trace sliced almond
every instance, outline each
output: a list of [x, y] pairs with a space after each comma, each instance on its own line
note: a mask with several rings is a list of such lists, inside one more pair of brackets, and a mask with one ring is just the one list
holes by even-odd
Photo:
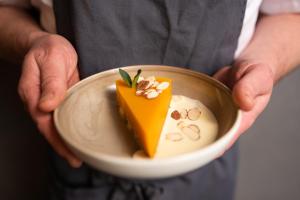
[[151, 86], [155, 88], [159, 85], [159, 82], [158, 81], [154, 81], [153, 85]]
[[160, 95], [162, 92], [162, 90], [156, 90]]
[[172, 133], [167, 133], [166, 135], [166, 139], [174, 142], [180, 141], [184, 138], [183, 137], [180, 133], [176, 132]]
[[144, 94], [145, 96], [151, 92], [157, 91], [156, 90], [151, 88], [146, 90], [145, 89]]
[[169, 82], [162, 82], [158, 84], [156, 88], [156, 89], [163, 90], [167, 89], [169, 86]]
[[159, 93], [155, 91], [153, 91], [149, 92], [146, 96], [148, 99], [152, 99], [157, 97], [159, 94]]
[[145, 91], [143, 90], [137, 90], [136, 93], [137, 96], [143, 95]]
[[176, 110], [175, 110], [171, 113], [171, 117], [176, 120], [179, 120], [181, 117], [180, 113]]
[[184, 127], [188, 125], [183, 121], [179, 121], [177, 124], [177, 126], [180, 130], [181, 129]]
[[152, 83], [148, 80], [144, 80], [140, 81], [137, 85], [137, 90], [145, 90], [151, 87]]
[[198, 127], [199, 126], [195, 124], [191, 124], [187, 126], [190, 128], [195, 132], [200, 133], [200, 128]]
[[180, 109], [179, 111], [182, 119], [186, 119], [188, 114], [187, 110], [185, 109]]
[[137, 83], [142, 82], [140, 81], [144, 80], [144, 77], [140, 76], [139, 77], [137, 81]]
[[195, 141], [200, 139], [200, 132], [195, 131], [194, 129], [189, 126], [186, 126], [182, 128], [182, 132], [191, 140]]
[[193, 121], [197, 120], [200, 116], [201, 115], [201, 111], [197, 108], [193, 108], [188, 111], [188, 115], [187, 115], [189, 119]]

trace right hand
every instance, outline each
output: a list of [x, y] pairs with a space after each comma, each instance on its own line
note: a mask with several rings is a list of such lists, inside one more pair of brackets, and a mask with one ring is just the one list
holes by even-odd
[[79, 81], [79, 78], [77, 66], [77, 55], [75, 50], [68, 40], [58, 35], [45, 33], [38, 37], [32, 41], [23, 62], [21, 77], [19, 83], [18, 91], [20, 96], [31, 116], [37, 125], [39, 130], [57, 153], [68, 161], [71, 166], [75, 167], [79, 167], [82, 163], [65, 145], [61, 138], [59, 136], [54, 126], [52, 116], [52, 112], [61, 102], [64, 99], [67, 89], [74, 84]]

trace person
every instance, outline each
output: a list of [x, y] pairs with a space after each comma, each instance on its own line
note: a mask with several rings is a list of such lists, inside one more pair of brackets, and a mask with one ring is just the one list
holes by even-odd
[[[164, 199], [193, 199], [226, 200], [233, 199], [237, 160], [237, 146], [234, 141], [251, 126], [268, 103], [275, 83], [300, 63], [300, 1], [296, 0], [228, 0], [224, 1], [196, 0], [183, 1], [177, 0], [146, 0], [134, 1], [114, 0], [83, 1], [35, 0], [0, 0], [0, 50], [2, 58], [23, 62], [18, 92], [38, 128], [56, 153], [51, 153], [53, 179], [51, 199]], [[243, 111], [242, 122], [235, 139], [224, 154], [214, 161], [199, 169], [181, 176], [154, 180], [131, 180], [110, 175], [97, 171], [82, 163], [64, 144], [57, 134], [52, 121], [52, 112], [64, 98], [67, 89], [81, 79], [106, 69], [137, 64], [158, 64], [185, 67], [212, 75], [230, 87], [235, 101]], [[32, 17], [29, 10], [33, 8], [39, 11], [39, 21]]]

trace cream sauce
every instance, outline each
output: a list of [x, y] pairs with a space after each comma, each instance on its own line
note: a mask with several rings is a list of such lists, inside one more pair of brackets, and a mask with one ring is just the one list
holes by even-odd
[[[218, 132], [218, 124], [216, 119], [213, 113], [203, 104], [199, 101], [191, 98], [179, 95], [173, 95], [170, 106], [164, 126], [162, 132], [156, 155], [155, 157], [158, 158], [173, 156], [185, 153], [194, 151], [204, 147], [210, 144], [216, 140]], [[194, 108], [198, 108], [201, 112], [200, 117], [196, 120], [191, 120], [188, 118], [176, 120], [171, 117], [171, 113], [175, 110], [179, 111], [183, 109], [189, 110]], [[197, 126], [200, 130], [200, 139], [192, 139], [186, 134], [182, 131], [182, 127], [178, 126], [178, 123], [181, 121], [187, 126], [192, 124]], [[173, 141], [169, 134], [172, 134], [177, 136]], [[177, 139], [180, 138], [180, 140]]]

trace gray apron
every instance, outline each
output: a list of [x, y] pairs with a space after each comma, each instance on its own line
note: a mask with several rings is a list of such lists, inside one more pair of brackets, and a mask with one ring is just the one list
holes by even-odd
[[[220, 68], [233, 63], [233, 57], [242, 26], [247, 0], [86, 0], [82, 1], [70, 0], [54, 0], [54, 7], [58, 33], [70, 40], [75, 47], [79, 56], [79, 68], [81, 77], [83, 78], [98, 72], [117, 67], [141, 64], [159, 64], [183, 67], [203, 72], [211, 75]], [[237, 146], [235, 145], [225, 155], [201, 168], [187, 174], [176, 177], [154, 180], [132, 180], [116, 177], [93, 169], [86, 165], [78, 169], [73, 169], [61, 158], [51, 151], [53, 183], [51, 189], [51, 199], [78, 200], [102, 200], [106, 199], [117, 200], [142, 200], [146, 199], [161, 200], [228, 200], [233, 199], [235, 179], [237, 164]]]

